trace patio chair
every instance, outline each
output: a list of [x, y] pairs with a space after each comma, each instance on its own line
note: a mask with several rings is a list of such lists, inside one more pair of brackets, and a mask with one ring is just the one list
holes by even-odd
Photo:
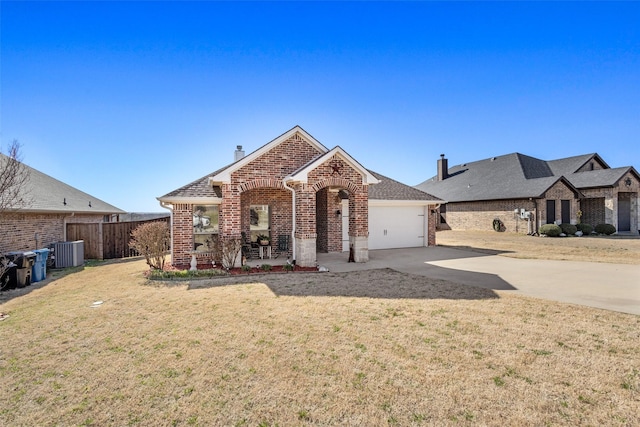
[[278, 258], [280, 255], [285, 253], [288, 257], [290, 236], [288, 235], [278, 235], [277, 253], [276, 254], [274, 258]]
[[246, 232], [241, 232], [242, 240], [242, 255], [248, 260], [253, 258], [252, 253], [252, 249], [253, 247], [257, 247], [257, 244], [252, 243], [247, 237]]

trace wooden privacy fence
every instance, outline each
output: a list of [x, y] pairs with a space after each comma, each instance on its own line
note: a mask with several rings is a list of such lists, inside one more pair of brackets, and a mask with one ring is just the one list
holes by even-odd
[[139, 255], [137, 251], [129, 248], [129, 243], [131, 239], [131, 232], [137, 227], [142, 224], [152, 222], [163, 221], [169, 224], [170, 218], [164, 218], [151, 220], [126, 222], [102, 223], [68, 223], [66, 227], [67, 237], [68, 241], [84, 240], [84, 253], [86, 259], [109, 259], [130, 257]]

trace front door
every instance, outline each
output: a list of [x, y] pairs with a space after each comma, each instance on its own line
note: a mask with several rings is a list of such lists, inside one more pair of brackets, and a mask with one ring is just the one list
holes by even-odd
[[349, 231], [349, 200], [345, 198], [342, 202], [342, 252], [348, 252], [350, 248]]
[[618, 231], [631, 231], [631, 206], [630, 193], [618, 193]]
[[571, 217], [570, 206], [570, 200], [561, 200], [561, 219], [562, 223], [567, 224], [571, 223], [570, 222]]

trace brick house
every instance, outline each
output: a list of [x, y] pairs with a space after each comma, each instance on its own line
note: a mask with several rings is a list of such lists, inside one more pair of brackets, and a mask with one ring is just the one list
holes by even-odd
[[[27, 184], [23, 190], [27, 204], [18, 209], [9, 207], [5, 211], [0, 213], [0, 253], [39, 249], [57, 242], [66, 241], [66, 223], [96, 223], [117, 221], [118, 217], [123, 211], [95, 197], [62, 182], [24, 164], [29, 177]], [[6, 161], [7, 156], [0, 153], [2, 162]]]
[[300, 127], [296, 126], [253, 152], [245, 156], [241, 146], [237, 146], [234, 162], [214, 172], [158, 198], [160, 205], [171, 210], [172, 248], [172, 263], [183, 267], [194, 257], [200, 262], [210, 262], [213, 242], [228, 239], [239, 239], [252, 250], [264, 254], [258, 245], [259, 235], [269, 238], [268, 252], [293, 259], [300, 266], [316, 266], [316, 252], [333, 252], [352, 251], [355, 262], [368, 262], [368, 249], [435, 245], [435, 215], [431, 214], [440, 200], [426, 193], [368, 170], [340, 147], [328, 149]]
[[449, 168], [447, 159], [442, 154], [437, 165], [437, 175], [415, 187], [448, 201], [438, 209], [440, 214], [438, 228], [491, 230], [495, 219], [499, 219], [507, 231], [523, 233], [535, 233], [543, 223], [573, 223], [580, 222], [595, 225], [605, 223], [614, 225], [619, 232], [636, 232], [639, 228], [639, 210], [640, 176], [632, 166], [612, 168], [597, 154], [588, 154], [549, 161], [545, 161], [518, 153], [505, 155], [459, 165]]

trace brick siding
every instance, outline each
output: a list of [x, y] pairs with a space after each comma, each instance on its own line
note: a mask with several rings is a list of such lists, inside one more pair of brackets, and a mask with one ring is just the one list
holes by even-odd
[[[0, 236], [0, 253], [12, 251], [23, 251], [43, 248], [53, 243], [64, 241], [66, 233], [66, 223], [98, 223], [103, 221], [103, 215], [80, 215], [28, 213], [16, 213], [12, 214], [4, 214], [0, 215], [0, 230], [2, 230], [2, 236]], [[37, 243], [36, 242], [36, 233], [38, 234]]]
[[[513, 199], [515, 200], [491, 201], [447, 203], [446, 208], [446, 221], [450, 228], [454, 230], [493, 230], [493, 221], [497, 218], [503, 223], [506, 231], [527, 234], [528, 226], [527, 220], [520, 219], [520, 216], [514, 213], [515, 209], [523, 209], [534, 212], [536, 208], [535, 202], [527, 199]], [[433, 223], [433, 227], [430, 225], [429, 229], [435, 229], [436, 217], [430, 216], [429, 220]], [[531, 225], [535, 225], [535, 218]]]

